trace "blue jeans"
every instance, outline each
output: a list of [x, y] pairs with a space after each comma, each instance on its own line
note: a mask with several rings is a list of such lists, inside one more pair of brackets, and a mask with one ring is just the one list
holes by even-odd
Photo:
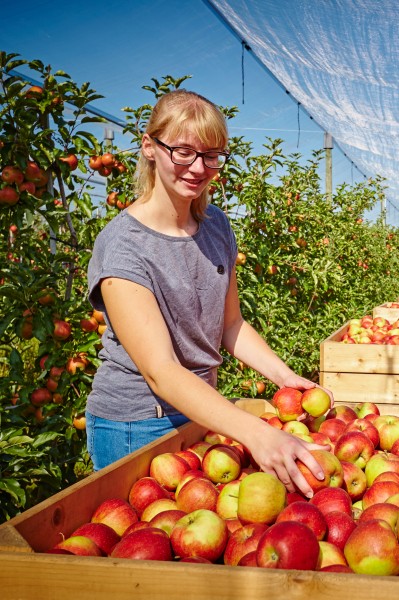
[[145, 445], [174, 430], [190, 420], [183, 415], [174, 415], [138, 421], [122, 422], [104, 419], [93, 415], [86, 411], [86, 421], [87, 443], [88, 452], [92, 460], [95, 472]]

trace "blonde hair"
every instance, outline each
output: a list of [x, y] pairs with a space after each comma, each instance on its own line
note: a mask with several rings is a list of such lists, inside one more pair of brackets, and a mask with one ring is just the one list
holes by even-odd
[[[197, 93], [182, 89], [173, 91], [162, 96], [154, 107], [146, 128], [146, 133], [151, 136], [161, 138], [166, 133], [172, 137], [176, 137], [189, 131], [197, 136], [201, 142], [212, 148], [226, 149], [228, 140], [228, 133], [225, 118], [220, 109], [213, 103]], [[141, 196], [143, 200], [149, 199], [155, 184], [155, 162], [147, 159], [141, 152], [136, 171], [136, 194]], [[198, 198], [194, 199], [191, 205], [191, 211], [194, 218], [198, 221], [202, 221], [205, 216], [205, 212], [208, 205], [208, 192], [206, 188]]]

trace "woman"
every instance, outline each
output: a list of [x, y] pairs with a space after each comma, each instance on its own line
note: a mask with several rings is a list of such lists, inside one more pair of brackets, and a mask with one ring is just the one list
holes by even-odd
[[313, 492], [296, 466], [295, 459], [303, 461], [317, 478], [324, 479], [323, 471], [308, 450], [325, 447], [307, 443], [267, 425], [264, 421], [240, 410], [216, 391], [217, 367], [221, 364], [220, 346], [280, 387], [312, 388], [315, 384], [297, 375], [276, 356], [266, 343], [241, 316], [235, 275], [236, 243], [227, 218], [222, 211], [207, 202], [207, 187], [228, 158], [227, 146], [228, 134], [224, 117], [218, 108], [208, 100], [192, 92], [177, 90], [162, 97], [155, 106], [142, 139], [141, 155], [138, 166], [138, 199], [110, 222], [98, 236], [89, 267], [89, 298], [94, 307], [104, 312], [108, 328], [103, 337], [102, 364], [95, 377], [87, 406], [88, 447], [96, 470], [127, 454], [189, 420], [237, 440], [247, 446], [263, 471], [275, 474], [291, 492], [297, 487], [310, 497]]

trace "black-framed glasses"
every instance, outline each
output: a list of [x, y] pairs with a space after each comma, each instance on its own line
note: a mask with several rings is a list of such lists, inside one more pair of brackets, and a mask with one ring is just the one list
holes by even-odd
[[226, 152], [214, 151], [198, 152], [190, 148], [178, 146], [172, 147], [166, 144], [157, 138], [152, 136], [150, 136], [157, 144], [167, 149], [170, 153], [171, 161], [175, 164], [185, 166], [193, 164], [198, 157], [201, 157], [206, 167], [213, 169], [219, 169], [223, 167], [229, 158], [230, 154]]

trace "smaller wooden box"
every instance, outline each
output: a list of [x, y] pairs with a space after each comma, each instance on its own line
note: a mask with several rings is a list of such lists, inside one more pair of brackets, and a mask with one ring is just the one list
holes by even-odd
[[382, 317], [386, 319], [391, 323], [392, 323], [399, 319], [399, 302], [388, 302], [374, 308], [373, 311], [373, 318], [378, 317]]
[[349, 325], [345, 324], [320, 344], [320, 384], [333, 392], [336, 400], [346, 403], [352, 403], [370, 401], [377, 404], [388, 405], [399, 404], [399, 346], [380, 344], [346, 344], [339, 341]]

